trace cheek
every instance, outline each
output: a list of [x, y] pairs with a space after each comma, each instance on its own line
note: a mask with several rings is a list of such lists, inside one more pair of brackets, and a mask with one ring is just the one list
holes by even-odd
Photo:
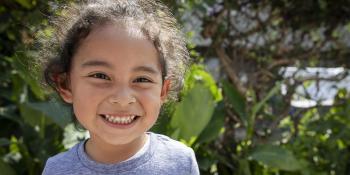
[[96, 113], [96, 111], [100, 102], [105, 98], [106, 94], [107, 91], [100, 88], [97, 88], [87, 84], [82, 83], [78, 83], [72, 86], [72, 87], [73, 109], [77, 117], [78, 118], [82, 116], [85, 116], [90, 113]]
[[162, 103], [161, 100], [161, 93], [160, 89], [154, 89], [152, 90], [147, 90], [143, 91], [140, 95], [140, 100], [143, 106], [149, 110], [149, 112], [156, 113], [158, 113], [160, 109]]

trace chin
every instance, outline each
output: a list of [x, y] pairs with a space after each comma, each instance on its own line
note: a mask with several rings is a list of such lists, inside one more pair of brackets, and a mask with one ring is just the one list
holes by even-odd
[[122, 137], [116, 138], [116, 137], [112, 139], [105, 138], [104, 141], [111, 145], [126, 145], [131, 143], [135, 141], [139, 138], [141, 137], [132, 137], [124, 136], [126, 137]]

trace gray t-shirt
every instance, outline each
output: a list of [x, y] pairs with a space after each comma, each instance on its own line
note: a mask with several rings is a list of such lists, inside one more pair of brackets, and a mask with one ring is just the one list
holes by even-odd
[[43, 175], [89, 175], [102, 174], [107, 175], [111, 174], [130, 175], [171, 175], [198, 175], [199, 171], [196, 159], [193, 150], [181, 143], [163, 135], [148, 132], [150, 141], [146, 151], [141, 155], [129, 160], [114, 164], [105, 164], [94, 161], [86, 154], [84, 147], [85, 141], [78, 144], [66, 152], [61, 153], [48, 159], [44, 168]]

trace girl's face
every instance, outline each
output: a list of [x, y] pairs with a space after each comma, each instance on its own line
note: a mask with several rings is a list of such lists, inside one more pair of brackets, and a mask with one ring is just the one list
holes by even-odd
[[131, 32], [116, 25], [111, 24], [94, 29], [81, 43], [73, 59], [69, 76], [70, 83], [67, 89], [60, 89], [61, 95], [66, 102], [72, 103], [75, 115], [80, 123], [90, 132], [91, 140], [99, 140], [112, 145], [127, 144], [138, 139], [143, 136], [144, 132], [150, 129], [156, 121], [162, 104], [166, 97], [168, 91], [169, 83], [168, 79], [162, 84], [162, 74], [157, 51], [151, 42], [138, 32]]

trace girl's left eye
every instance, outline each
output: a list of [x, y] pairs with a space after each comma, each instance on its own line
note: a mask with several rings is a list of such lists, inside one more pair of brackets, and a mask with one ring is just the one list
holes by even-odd
[[152, 81], [146, 78], [142, 77], [135, 79], [134, 82], [139, 83], [151, 83]]

